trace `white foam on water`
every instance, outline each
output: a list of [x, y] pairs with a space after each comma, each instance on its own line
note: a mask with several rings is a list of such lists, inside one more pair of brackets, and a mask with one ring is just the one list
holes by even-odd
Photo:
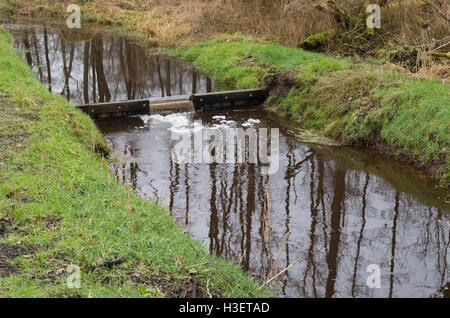
[[185, 134], [194, 133], [202, 129], [203, 127], [200, 123], [194, 122], [194, 123], [190, 125], [174, 126], [168, 129], [170, 131], [174, 133], [181, 134]]
[[143, 115], [139, 116], [144, 123], [144, 125], [147, 125], [151, 118], [151, 116], [149, 115]]
[[217, 115], [212, 117], [212, 119], [216, 121], [219, 121], [219, 124], [214, 124], [209, 127], [211, 129], [223, 129], [232, 127], [236, 125], [236, 121], [232, 120], [228, 120], [227, 121], [226, 116], [222, 115]]
[[230, 126], [236, 123], [235, 121], [231, 120], [222, 120], [219, 122], [223, 125]]
[[241, 125], [244, 127], [252, 127], [256, 124], [259, 124], [261, 121], [258, 119], [249, 118], [246, 122]]
[[184, 134], [193, 133], [205, 128], [214, 129], [224, 129], [233, 127], [237, 126], [237, 122], [233, 120], [226, 120], [226, 116], [214, 116], [213, 119], [220, 122], [209, 125], [205, 125], [195, 121], [193, 122], [190, 115], [186, 113], [175, 113], [162, 116], [164, 115], [159, 114], [151, 115], [144, 115], [140, 116], [141, 120], [143, 121], [145, 126], [159, 127], [163, 129], [166, 129], [171, 132], [179, 134]]
[[160, 114], [150, 115], [144, 115], [140, 117], [144, 122], [146, 126], [158, 127], [164, 129], [166, 129], [171, 132], [179, 134], [185, 134], [198, 131], [198, 130], [202, 129], [202, 125], [197, 122], [192, 122], [191, 117], [186, 113], [172, 113], [164, 116]]
[[146, 126], [150, 125], [155, 126], [168, 126], [167, 128], [187, 126], [190, 122], [188, 115], [185, 113], [175, 113], [164, 116], [159, 114], [151, 115], [145, 115], [139, 116]]

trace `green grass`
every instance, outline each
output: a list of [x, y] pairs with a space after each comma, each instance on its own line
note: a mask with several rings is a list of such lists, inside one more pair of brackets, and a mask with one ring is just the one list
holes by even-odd
[[324, 55], [291, 48], [268, 42], [264, 42], [254, 38], [243, 37], [238, 34], [231, 36], [223, 36], [211, 41], [203, 42], [192, 46], [187, 49], [183, 48], [173, 48], [169, 50], [175, 54], [181, 56], [207, 72], [218, 81], [240, 88], [256, 88], [260, 86], [263, 79], [271, 71], [266, 68], [273, 67], [278, 71], [303, 70], [305, 77], [315, 78], [333, 70], [339, 70], [348, 67], [349, 61], [342, 59], [337, 59]]
[[366, 61], [337, 58], [246, 37], [238, 35], [224, 36], [185, 48], [169, 48], [170, 52], [186, 59], [212, 76], [219, 81], [238, 88], [252, 88], [264, 86], [274, 76], [282, 77], [288, 74], [295, 77], [294, 83], [285, 83], [290, 93], [285, 96], [269, 96], [269, 102], [272, 110], [281, 114], [292, 116], [304, 127], [347, 144], [362, 145], [375, 145], [385, 152], [393, 156], [425, 168], [435, 177], [447, 184], [450, 180], [450, 86], [437, 81], [412, 78], [399, 69], [390, 65], [380, 65], [381, 61]]
[[[214, 295], [235, 297], [270, 296], [268, 292], [259, 290], [251, 278], [232, 263], [209, 255], [201, 245], [178, 227], [165, 209], [138, 196], [130, 187], [118, 184], [108, 170], [108, 162], [100, 154], [108, 149], [103, 137], [91, 119], [59, 96], [50, 94], [35, 78], [32, 72], [16, 53], [12, 46], [10, 37], [0, 26], [0, 221], [11, 220], [15, 229], [9, 228], [10, 233], [0, 238], [0, 245], [12, 247], [21, 247], [28, 251], [15, 258], [0, 258], [0, 275], [5, 265], [16, 266], [16, 272], [0, 279], [0, 297], [61, 297], [70, 296], [93, 297], [153, 297], [170, 296], [177, 288], [186, 289], [191, 275], [197, 275], [201, 290], [205, 292], [207, 284]], [[61, 270], [71, 264], [81, 265], [82, 273], [81, 289], [68, 289], [66, 283], [67, 274]], [[121, 256], [126, 262], [113, 267], [90, 270], [93, 265]], [[192, 243], [205, 260], [216, 265], [216, 269], [208, 265], [189, 268], [203, 262], [191, 247]], [[130, 227], [130, 213], [135, 227]]]

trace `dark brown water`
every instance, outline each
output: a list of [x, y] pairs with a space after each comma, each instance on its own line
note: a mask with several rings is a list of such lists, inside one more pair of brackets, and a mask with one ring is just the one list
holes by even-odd
[[[115, 153], [120, 156], [122, 163], [114, 166], [119, 179], [131, 183], [141, 195], [167, 206], [181, 226], [202, 242], [213, 253], [236, 261], [262, 283], [273, 266], [272, 276], [299, 259], [297, 264], [271, 284], [279, 297], [428, 297], [442, 294], [443, 288], [449, 284], [450, 198], [448, 191], [438, 188], [418, 171], [370, 151], [302, 144], [295, 139], [288, 128], [296, 124], [275, 118], [260, 109], [239, 112], [159, 115], [135, 117], [97, 122]], [[123, 38], [98, 34], [89, 42], [64, 42], [58, 32], [47, 30], [47, 40], [43, 27], [20, 27], [8, 25], [16, 36], [16, 46], [21, 49], [38, 77], [55, 92], [64, 94], [79, 103], [104, 99], [110, 95], [111, 100], [156, 96], [214, 90], [214, 83], [181, 61], [160, 55], [147, 55], [144, 49]], [[171, 160], [170, 151], [171, 132], [191, 129], [193, 119], [201, 119], [204, 127], [218, 128], [252, 126], [280, 128], [280, 168], [277, 174], [263, 175], [259, 164], [179, 164]], [[367, 269], [373, 263], [381, 268], [381, 289], [371, 289], [365, 284], [369, 275]], [[50, 86], [46, 68], [45, 40], [49, 48], [52, 82]], [[101, 68], [110, 94], [101, 91]], [[102, 52], [101, 58], [85, 57], [88, 51], [96, 57]], [[62, 51], [66, 48], [66, 68]], [[126, 56], [131, 56], [133, 62], [128, 62]]]
[[4, 26], [16, 39], [15, 45], [40, 80], [53, 92], [64, 96], [75, 104], [85, 104], [90, 103], [136, 99], [164, 96], [181, 95], [199, 92], [213, 91], [215, 87], [211, 79], [191, 67], [183, 61], [160, 54], [156, 51], [149, 53], [147, 49], [124, 37], [116, 37], [101, 30], [91, 29], [70, 31], [62, 27], [57, 29], [33, 25], [24, 25], [4, 24]]

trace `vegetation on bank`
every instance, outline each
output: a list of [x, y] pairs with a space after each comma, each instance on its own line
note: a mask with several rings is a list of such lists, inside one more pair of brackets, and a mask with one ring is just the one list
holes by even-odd
[[[450, 61], [447, 56], [450, 46], [450, 39], [447, 0], [373, 0], [369, 2], [365, 0], [325, 0], [321, 1], [299, 0], [113, 0], [81, 0], [76, 2], [81, 7], [83, 23], [92, 22], [121, 27], [136, 32], [145, 41], [157, 46], [176, 45], [188, 45], [224, 34], [232, 34], [236, 32], [292, 47], [300, 46], [306, 49], [320, 51], [335, 55], [358, 55], [367, 57], [390, 58], [390, 51], [401, 51], [406, 47], [413, 48], [413, 54], [406, 54], [405, 59], [393, 58], [391, 62], [407, 66], [411, 70], [423, 77], [438, 77], [442, 79], [448, 78]], [[66, 10], [73, 0], [0, 0], [0, 13], [33, 17], [68, 17]], [[378, 4], [381, 9], [381, 25], [379, 29], [368, 29], [366, 21], [370, 15], [367, 11], [369, 4]]]
[[[209, 255], [200, 244], [181, 231], [165, 209], [140, 197], [130, 188], [117, 182], [108, 170], [108, 163], [102, 156], [108, 151], [104, 138], [89, 117], [78, 110], [60, 96], [51, 94], [35, 78], [34, 74], [16, 53], [12, 45], [10, 36], [0, 26], [0, 297], [191, 297], [195, 292], [200, 296], [262, 297], [271, 295], [263, 290], [259, 290], [251, 278], [234, 264]], [[68, 268], [71, 264], [81, 266], [81, 289], [67, 289]]]
[[353, 58], [336, 58], [317, 53], [309, 52], [239, 35], [221, 37], [184, 48], [175, 48], [170, 50], [175, 54], [182, 57], [208, 73], [216, 79], [241, 88], [264, 86], [269, 90], [268, 106], [274, 111], [291, 116], [299, 121], [304, 127], [346, 144], [374, 146], [381, 151], [424, 168], [445, 183], [450, 181], [450, 86], [437, 80], [427, 80], [410, 77], [400, 68], [374, 60], [363, 61]]

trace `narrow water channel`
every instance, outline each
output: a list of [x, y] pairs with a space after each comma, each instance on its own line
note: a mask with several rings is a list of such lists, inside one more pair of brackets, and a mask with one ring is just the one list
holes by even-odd
[[[167, 207], [182, 227], [202, 242], [210, 252], [233, 260], [254, 276], [257, 281], [264, 282], [273, 266], [272, 276], [299, 259], [297, 264], [272, 283], [278, 297], [423, 297], [442, 296], [444, 289], [449, 286], [450, 198], [448, 191], [440, 189], [419, 171], [371, 151], [304, 144], [294, 138], [290, 129], [295, 123], [280, 119], [262, 110], [253, 109], [244, 111], [196, 114], [190, 113], [144, 116], [98, 121], [98, 125], [105, 135], [114, 153], [122, 158], [122, 164], [114, 166], [118, 178], [130, 183], [142, 195]], [[15, 36], [15, 45], [41, 81], [52, 91], [63, 95], [76, 104], [89, 102], [130, 99], [214, 91], [216, 85], [211, 79], [178, 59], [148, 52], [144, 48], [125, 38], [94, 31], [81, 41], [73, 41], [51, 27], [3, 24]], [[194, 120], [202, 120], [202, 126], [221, 130], [231, 127], [265, 127], [280, 128], [280, 170], [272, 175], [262, 174], [260, 164], [180, 164], [173, 161], [170, 152], [172, 131], [192, 131]], [[381, 268], [380, 288], [369, 288], [366, 283], [371, 273], [367, 271], [371, 264]]]

